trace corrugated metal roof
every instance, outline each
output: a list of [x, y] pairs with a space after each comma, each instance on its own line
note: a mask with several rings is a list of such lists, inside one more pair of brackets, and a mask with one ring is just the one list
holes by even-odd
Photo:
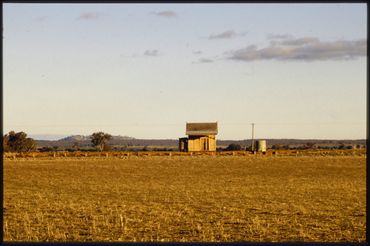
[[186, 135], [216, 135], [218, 132], [217, 126], [217, 122], [211, 122], [209, 123], [186, 123]]

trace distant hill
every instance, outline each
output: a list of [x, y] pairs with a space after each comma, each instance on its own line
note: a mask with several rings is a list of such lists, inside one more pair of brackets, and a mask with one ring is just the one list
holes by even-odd
[[77, 135], [72, 135], [74, 136], [70, 136], [57, 140], [58, 141], [68, 142], [85, 141], [90, 140], [90, 137], [89, 136]]
[[[57, 140], [58, 141], [70, 142], [71, 141], [78, 142], [85, 141], [89, 141], [91, 140], [90, 136], [78, 135], [74, 135], [70, 136]], [[118, 135], [120, 136], [112, 136], [112, 141], [116, 141], [131, 140], [136, 138], [126, 136], [122, 136]]]
[[[109, 142], [110, 146], [119, 148], [124, 147], [149, 147], [147, 146], [156, 147], [165, 147], [175, 149], [178, 147], [178, 139], [137, 139], [132, 137], [124, 136], [112, 136], [112, 138]], [[274, 145], [283, 145], [298, 146], [306, 144], [314, 144], [330, 146], [347, 145], [355, 145], [359, 144], [363, 145], [367, 144], [365, 139], [355, 140], [331, 140], [309, 139], [265, 139], [269, 148], [270, 148]], [[80, 148], [91, 148], [91, 141], [90, 136], [77, 135], [73, 135], [57, 140], [35, 140], [37, 144], [38, 148], [47, 147], [58, 147], [58, 149], [63, 149], [72, 148], [75, 143], [79, 143], [78, 144]], [[251, 145], [251, 139], [247, 139], [245, 140], [217, 140], [217, 146], [223, 148], [224, 148], [231, 144], [240, 144], [243, 148]]]
[[[263, 139], [267, 142], [268, 146], [277, 145], [300, 145], [309, 143], [313, 144], [328, 145], [338, 145], [343, 144], [347, 145], [356, 144], [366, 144], [366, 140], [365, 139], [353, 140], [336, 140], [314, 139]], [[217, 143], [219, 145], [223, 145], [227, 146], [232, 143], [241, 145], [242, 146], [250, 146], [251, 144], [251, 139], [247, 139], [249, 140], [218, 140]]]
[[28, 137], [29, 137], [36, 140], [58, 140], [64, 137], [66, 137], [66, 135], [56, 134], [29, 134]]
[[[58, 140], [35, 140], [39, 148], [46, 147], [71, 148], [76, 142], [81, 147], [90, 147], [91, 145], [91, 140], [90, 136], [78, 135], [73, 135], [71, 136], [65, 137]], [[110, 145], [125, 145], [127, 141], [135, 140], [135, 138], [127, 136], [123, 136], [117, 135], [119, 136], [112, 136], [112, 138], [109, 142]]]

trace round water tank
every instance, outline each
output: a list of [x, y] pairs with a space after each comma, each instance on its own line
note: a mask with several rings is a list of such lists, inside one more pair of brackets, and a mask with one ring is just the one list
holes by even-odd
[[267, 146], [266, 148], [267, 144], [266, 146], [266, 140], [258, 140], [256, 143], [257, 146], [256, 147], [257, 152], [266, 152]]

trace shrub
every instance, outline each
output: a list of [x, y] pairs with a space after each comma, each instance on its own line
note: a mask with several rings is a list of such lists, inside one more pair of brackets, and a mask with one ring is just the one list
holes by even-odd
[[235, 151], [240, 150], [243, 148], [238, 144], [231, 144], [225, 149], [228, 151]]

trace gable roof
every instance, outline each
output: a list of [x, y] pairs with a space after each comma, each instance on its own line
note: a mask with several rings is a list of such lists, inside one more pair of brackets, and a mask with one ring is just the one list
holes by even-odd
[[208, 123], [186, 123], [186, 135], [216, 135], [218, 132], [217, 122], [212, 122]]

